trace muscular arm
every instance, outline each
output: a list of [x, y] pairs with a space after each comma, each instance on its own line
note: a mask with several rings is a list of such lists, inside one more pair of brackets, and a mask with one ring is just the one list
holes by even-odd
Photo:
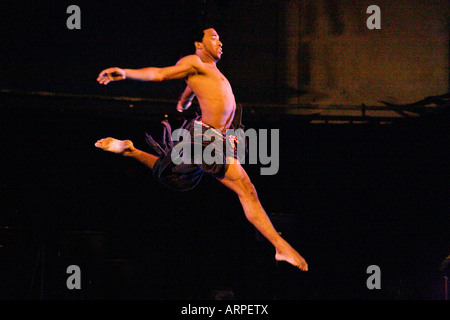
[[185, 78], [189, 75], [195, 73], [195, 69], [191, 66], [182, 64], [173, 66], [162, 68], [151, 67], [139, 69], [124, 69], [126, 76], [126, 78], [134, 80], [149, 81], [157, 82], [162, 81], [177, 79], [181, 79]]
[[127, 79], [157, 82], [185, 78], [196, 73], [197, 71], [194, 65], [194, 60], [188, 56], [179, 60], [176, 65], [162, 68], [152, 67], [137, 69], [124, 69], [115, 67], [106, 69], [100, 72], [97, 79], [98, 82], [105, 85], [112, 81], [115, 81]]

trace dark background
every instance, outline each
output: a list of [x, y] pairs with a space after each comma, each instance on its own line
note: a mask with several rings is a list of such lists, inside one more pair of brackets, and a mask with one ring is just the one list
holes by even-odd
[[[129, 67], [160, 66], [172, 64], [192, 48], [187, 39], [191, 25], [197, 24], [206, 16], [201, 1], [148, 1], [138, 5], [116, 2], [79, 3], [82, 15], [82, 30], [69, 30], [65, 27], [69, 2], [52, 1], [44, 4], [1, 2], [2, 65], [0, 118], [3, 151], [1, 159], [1, 299], [217, 299], [220, 294], [238, 299], [294, 300], [303, 299], [443, 299], [443, 272], [437, 268], [449, 253], [449, 155], [448, 114], [434, 114], [413, 118], [403, 118], [384, 124], [379, 121], [341, 124], [313, 123], [310, 116], [288, 115], [274, 107], [251, 107], [247, 103], [262, 100], [260, 92], [238, 86], [235, 92], [238, 102], [245, 102], [244, 121], [247, 128], [280, 128], [280, 170], [276, 176], [260, 176], [260, 165], [245, 165], [262, 203], [278, 230], [308, 261], [310, 270], [305, 274], [284, 263], [275, 263], [273, 249], [245, 219], [238, 198], [207, 175], [194, 190], [178, 194], [162, 188], [141, 164], [95, 149], [94, 142], [106, 136], [133, 140], [137, 147], [150, 151], [144, 140], [144, 133], [161, 134], [160, 120], [167, 118], [175, 128], [184, 118], [175, 112], [175, 102], [183, 87], [182, 81], [159, 84], [122, 82], [103, 87], [94, 81], [100, 69], [116, 65]], [[82, 272], [82, 290], [71, 291], [66, 288], [66, 267], [72, 264], [80, 265]], [[379, 265], [382, 273], [382, 290], [367, 290], [368, 265]], [[232, 70], [232, 59], [224, 56], [220, 70]], [[214, 5], [226, 15], [228, 2], [218, 0]], [[270, 101], [280, 101], [280, 91], [269, 92]], [[245, 36], [240, 33], [225, 33], [222, 40]], [[196, 105], [184, 117], [193, 117]]]

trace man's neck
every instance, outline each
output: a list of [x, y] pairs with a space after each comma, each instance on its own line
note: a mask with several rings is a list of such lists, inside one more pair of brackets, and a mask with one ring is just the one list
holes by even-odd
[[216, 66], [216, 64], [217, 60], [214, 58], [210, 56], [202, 54], [203, 53], [196, 53], [196, 55], [200, 58], [203, 63], [210, 64], [214, 66]]

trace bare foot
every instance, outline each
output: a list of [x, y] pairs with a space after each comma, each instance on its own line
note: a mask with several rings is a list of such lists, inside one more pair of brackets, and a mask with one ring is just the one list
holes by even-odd
[[118, 140], [110, 137], [98, 140], [95, 144], [96, 147], [104, 150], [107, 151], [122, 155], [127, 156], [132, 152], [134, 151], [134, 147], [132, 141], [128, 140]]
[[288, 244], [287, 244], [281, 248], [277, 248], [276, 251], [275, 259], [278, 261], [285, 261], [299, 268], [300, 270], [304, 271], [308, 271], [308, 265], [303, 257], [294, 249]]

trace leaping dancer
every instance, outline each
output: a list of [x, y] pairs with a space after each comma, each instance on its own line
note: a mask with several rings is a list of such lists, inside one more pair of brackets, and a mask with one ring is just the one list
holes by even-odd
[[[216, 65], [223, 53], [221, 41], [218, 34], [214, 28], [203, 28], [195, 40], [195, 53], [181, 58], [175, 65], [161, 68], [151, 67], [136, 69], [109, 68], [101, 71], [97, 79], [100, 84], [106, 85], [112, 81], [117, 81], [127, 79], [157, 82], [178, 79], [185, 79], [187, 86], [178, 103], [177, 110], [181, 112], [189, 106], [195, 95], [200, 105], [201, 116], [189, 123], [185, 128], [194, 135], [202, 135], [207, 128], [219, 133], [225, 145], [228, 138], [224, 133], [235, 124], [240, 122], [238, 118], [241, 110], [236, 105], [235, 99], [230, 83], [219, 70]], [[159, 149], [158, 156], [136, 149], [131, 140], [119, 140], [108, 137], [99, 140], [94, 144], [97, 148], [135, 159], [151, 169], [160, 182], [169, 187], [180, 190], [190, 189], [196, 185], [204, 172], [211, 174], [219, 181], [237, 194], [247, 219], [275, 248], [275, 260], [280, 261], [285, 261], [304, 271], [308, 271], [308, 266], [305, 260], [275, 229], [260, 202], [255, 188], [246, 172], [241, 165], [237, 157], [227, 157], [223, 154], [224, 162], [220, 163], [209, 164], [204, 162], [200, 164], [185, 164], [177, 165], [172, 162], [170, 150]], [[149, 144], [157, 144], [148, 135]], [[201, 130], [196, 130], [200, 124]]]

